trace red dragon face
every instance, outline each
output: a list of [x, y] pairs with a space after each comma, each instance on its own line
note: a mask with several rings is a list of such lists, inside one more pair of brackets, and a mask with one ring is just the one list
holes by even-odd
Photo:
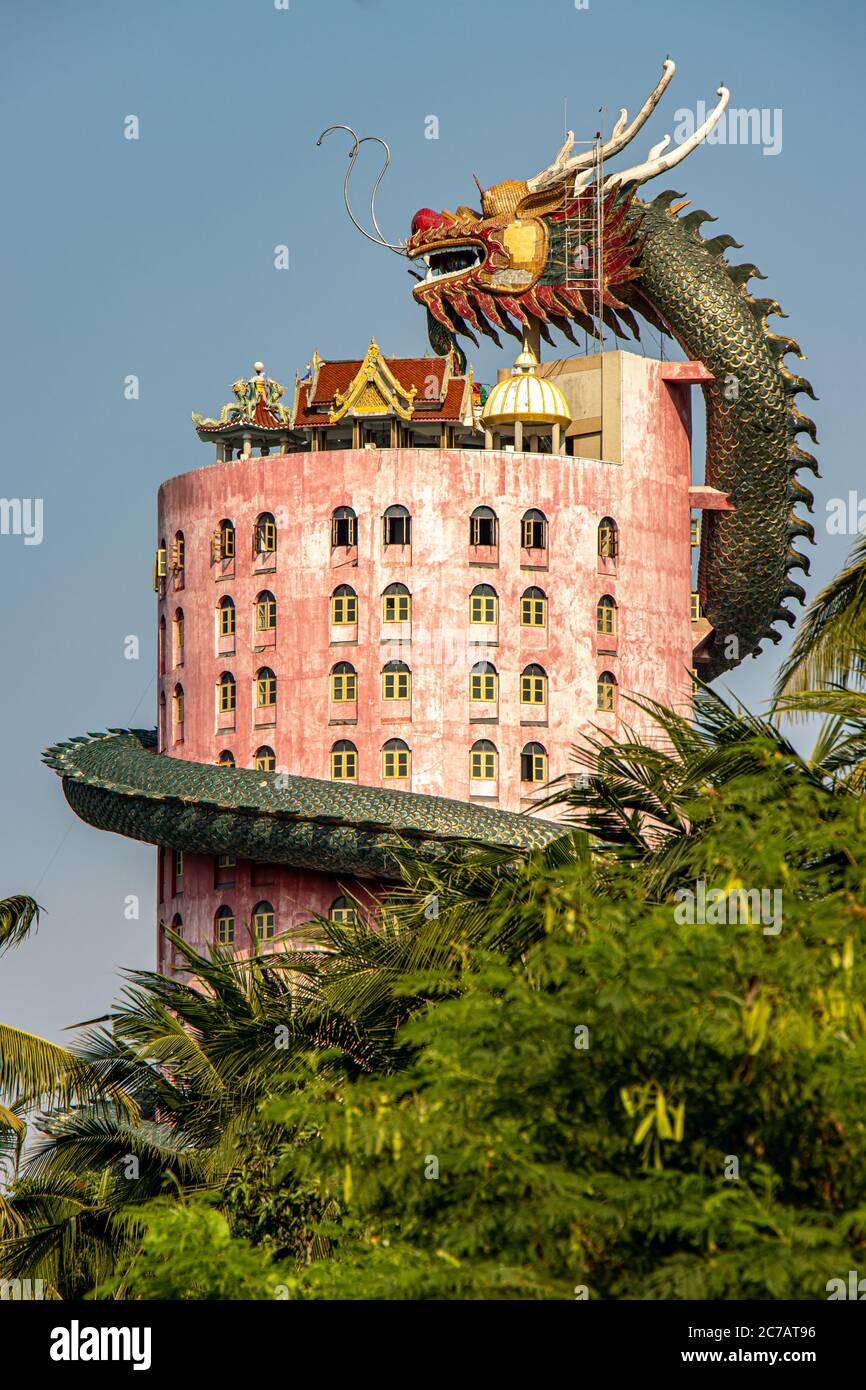
[[423, 260], [428, 272], [413, 289], [413, 296], [449, 334], [462, 333], [474, 338], [473, 328], [500, 342], [497, 327], [519, 338], [523, 329], [536, 322], [549, 342], [548, 323], [573, 338], [569, 319], [591, 328], [591, 316], [598, 312], [610, 323], [615, 309], [623, 311], [627, 322], [632, 318], [627, 308], [613, 292], [612, 286], [623, 286], [640, 274], [634, 262], [641, 245], [634, 213], [629, 220], [632, 199], [613, 191], [604, 199], [603, 266], [601, 306], [592, 302], [599, 297], [594, 267], [596, 204], [592, 187], [572, 197], [565, 185], [531, 194], [525, 182], [505, 181], [483, 192], [481, 212], [462, 205], [455, 212], [421, 209], [414, 217], [406, 251], [411, 260]]

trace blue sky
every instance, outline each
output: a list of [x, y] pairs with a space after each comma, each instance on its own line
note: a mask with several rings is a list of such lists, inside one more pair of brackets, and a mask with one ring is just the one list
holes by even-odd
[[[2, 65], [5, 215], [2, 222], [4, 435], [0, 496], [43, 499], [43, 543], [0, 535], [4, 679], [1, 685], [3, 827], [0, 893], [34, 893], [47, 910], [39, 934], [0, 965], [0, 1018], [60, 1038], [63, 1027], [102, 1012], [118, 992], [120, 968], [154, 963], [154, 851], [90, 829], [75, 819], [38, 755], [50, 741], [109, 726], [153, 724], [154, 600], [150, 585], [157, 487], [163, 478], [210, 461], [190, 425], [190, 411], [214, 412], [257, 357], [287, 386], [317, 346], [326, 358], [361, 354], [372, 333], [388, 353], [425, 352], [426, 328], [402, 261], [362, 241], [345, 220], [340, 195], [347, 146], [338, 134], [316, 149], [318, 131], [336, 121], [389, 139], [395, 158], [379, 194], [379, 220], [390, 240], [406, 235], [415, 209], [475, 202], [473, 172], [484, 183], [529, 176], [549, 162], [562, 140], [564, 100], [578, 139], [592, 137], [603, 104], [607, 131], [622, 104], [634, 111], [655, 83], [666, 52], [679, 64], [673, 84], [637, 142], [636, 159], [724, 80], [735, 105], [782, 112], [782, 145], [774, 156], [751, 144], [703, 147], [666, 181], [712, 212], [768, 277], [761, 293], [779, 298], [809, 359], [802, 369], [817, 390], [821, 465], [811, 591], [843, 564], [852, 537], [826, 534], [826, 500], [857, 488], [863, 473], [861, 432], [864, 192], [860, 171], [864, 11], [839, 0], [728, 0], [724, 6], [637, 0], [562, 0], [401, 3], [397, 0], [293, 0], [282, 10], [271, 0], [121, 0], [15, 5], [6, 0]], [[741, 668], [730, 686], [752, 705], [766, 697], [782, 647]], [[487, 344], [472, 358], [487, 381], [508, 360]], [[124, 659], [124, 638], [140, 637], [140, 660]], [[359, 209], [376, 165], [357, 174]], [[125, 920], [124, 899], [140, 897], [140, 920]], [[289, 270], [273, 266], [277, 245], [289, 247]], [[123, 138], [129, 114], [141, 123], [138, 141]], [[125, 399], [124, 380], [139, 377], [139, 399]], [[438, 140], [425, 139], [430, 115], [438, 119]]]

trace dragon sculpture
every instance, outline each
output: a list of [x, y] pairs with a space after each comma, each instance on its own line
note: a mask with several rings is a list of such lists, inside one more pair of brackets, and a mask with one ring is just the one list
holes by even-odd
[[[676, 340], [689, 358], [700, 360], [714, 376], [704, 389], [707, 418], [706, 483], [728, 495], [736, 510], [707, 513], [702, 533], [698, 580], [703, 612], [714, 628], [702, 673], [709, 679], [759, 651], [763, 639], [782, 640], [773, 624], [796, 621], [784, 601], [806, 597], [790, 571], [808, 571], [808, 561], [793, 545], [799, 537], [814, 539], [814, 528], [793, 510], [798, 502], [812, 510], [813, 496], [795, 475], [803, 467], [818, 473], [816, 460], [796, 442], [801, 433], [816, 439], [814, 423], [797, 409], [793, 399], [802, 391], [815, 398], [809, 382], [791, 372], [784, 360], [789, 354], [803, 355], [795, 339], [770, 331], [768, 318], [783, 315], [776, 300], [753, 296], [746, 287], [751, 278], [764, 278], [753, 264], [729, 264], [725, 252], [741, 245], [726, 234], [704, 239], [699, 228], [715, 219], [702, 209], [679, 215], [688, 204], [678, 192], [664, 191], [648, 203], [637, 198], [638, 187], [675, 167], [708, 136], [725, 111], [730, 93], [719, 86], [717, 105], [688, 138], [672, 148], [670, 135], [651, 148], [645, 161], [618, 172], [606, 172], [606, 162], [620, 153], [648, 120], [675, 73], [675, 62], [666, 58], [659, 82], [631, 122], [623, 108], [607, 141], [576, 154], [571, 131], [552, 163], [528, 180], [506, 180], [481, 191], [481, 209], [460, 205], [455, 212], [421, 209], [414, 217], [407, 242], [386, 243], [372, 212], [378, 242], [426, 267], [412, 295], [427, 311], [430, 341], [436, 352], [446, 351], [458, 337], [484, 333], [500, 345], [499, 332], [551, 340], [551, 327], [575, 341], [572, 324], [593, 332], [599, 321], [619, 336], [641, 336], [637, 316]], [[354, 136], [349, 173], [364, 140]]]
[[[813, 499], [795, 476], [803, 466], [817, 472], [816, 460], [796, 443], [803, 432], [815, 440], [815, 427], [793, 402], [812, 387], [784, 364], [788, 354], [802, 355], [795, 340], [769, 330], [767, 319], [782, 312], [776, 300], [752, 296], [746, 285], [760, 273], [752, 264], [731, 265], [725, 253], [739, 244], [726, 234], [704, 239], [698, 230], [711, 219], [705, 211], [683, 212], [682, 194], [668, 191], [642, 202], [637, 188], [680, 163], [713, 129], [729, 102], [725, 87], [707, 120], [672, 150], [667, 135], [639, 165], [607, 173], [606, 162], [621, 152], [649, 118], [674, 74], [675, 64], [667, 59], [659, 83], [631, 122], [623, 109], [607, 140], [576, 154], [571, 133], [551, 164], [529, 180], [508, 180], [481, 191], [481, 210], [418, 211], [406, 242], [386, 242], [375, 217], [375, 193], [391, 155], [379, 137], [353, 137], [343, 194], [350, 218], [364, 235], [426, 269], [412, 292], [426, 310], [432, 345], [439, 354], [457, 346], [456, 337], [482, 332], [498, 343], [500, 331], [533, 340], [556, 329], [573, 339], [573, 326], [639, 335], [638, 317], [676, 340], [687, 355], [708, 367], [713, 379], [703, 386], [707, 410], [707, 484], [729, 495], [734, 511], [708, 513], [701, 543], [699, 585], [705, 613], [714, 629], [706, 672], [715, 676], [778, 635], [774, 623], [795, 621], [784, 600], [806, 597], [790, 571], [809, 567], [793, 542], [814, 532], [793, 506]], [[467, 842], [527, 850], [543, 845], [559, 833], [555, 825], [529, 817], [431, 796], [209, 766], [157, 754], [154, 733], [114, 730], [53, 746], [44, 758], [60, 775], [72, 809], [91, 824], [155, 844], [214, 854], [230, 851], [255, 860], [382, 878], [395, 877], [400, 848], [435, 857]], [[357, 223], [348, 200], [348, 180], [364, 141], [379, 143], [387, 153], [370, 202], [374, 236]], [[284, 413], [277, 391], [262, 369], [254, 381], [234, 383], [237, 405], [225, 407], [221, 420], [249, 419], [262, 407]]]

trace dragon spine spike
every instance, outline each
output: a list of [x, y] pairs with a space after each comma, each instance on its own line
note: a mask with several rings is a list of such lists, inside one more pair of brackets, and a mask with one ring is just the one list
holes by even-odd
[[784, 621], [792, 628], [796, 622], [795, 616], [790, 611], [780, 605], [776, 610], [774, 616], [774, 621]]
[[805, 603], [806, 595], [805, 589], [794, 581], [789, 578], [785, 582], [782, 587], [779, 596], [781, 601], [787, 598], [794, 598], [802, 604]]

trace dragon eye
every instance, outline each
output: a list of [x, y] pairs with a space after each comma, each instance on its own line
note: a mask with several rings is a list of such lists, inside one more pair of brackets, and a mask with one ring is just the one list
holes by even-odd
[[444, 224], [448, 221], [443, 214], [429, 208], [422, 208], [416, 212], [412, 220], [411, 232], [413, 236], [420, 232], [425, 232]]

